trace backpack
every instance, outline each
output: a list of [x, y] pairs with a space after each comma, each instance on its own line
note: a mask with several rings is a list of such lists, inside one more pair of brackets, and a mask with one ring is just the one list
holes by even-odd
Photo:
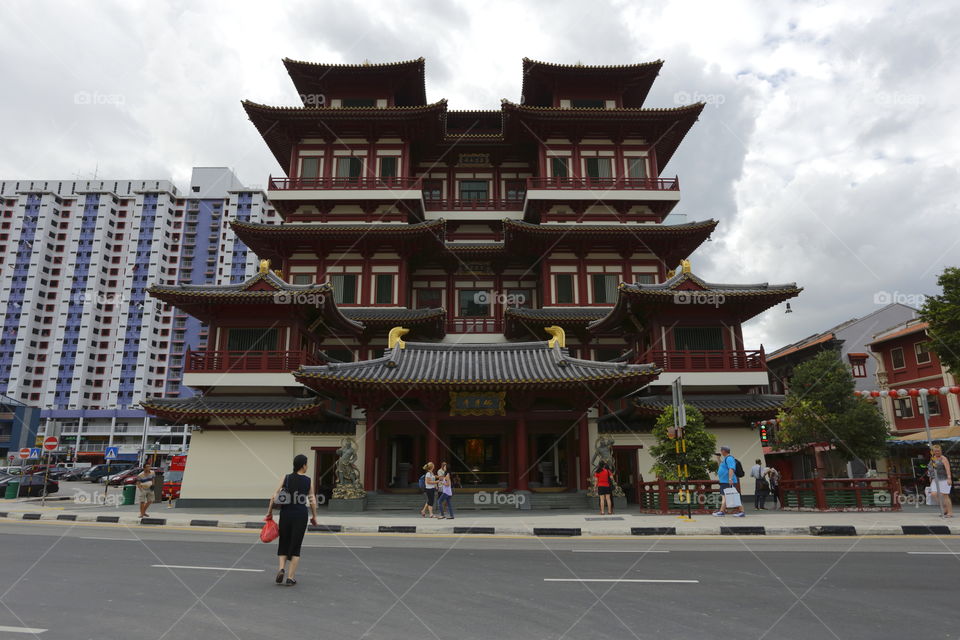
[[418, 481], [418, 486], [420, 490], [425, 490], [426, 488], [426, 474], [422, 474], [424, 475], [421, 475]]
[[738, 478], [743, 478], [745, 474], [744, 470], [740, 461], [735, 458], [735, 476]]

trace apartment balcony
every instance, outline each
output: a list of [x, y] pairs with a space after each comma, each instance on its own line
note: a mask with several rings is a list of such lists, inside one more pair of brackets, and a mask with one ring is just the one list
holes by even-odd
[[288, 373], [304, 365], [314, 365], [322, 363], [311, 354], [305, 351], [187, 351], [185, 373], [189, 374], [196, 373]]
[[652, 363], [668, 372], [730, 372], [755, 371], [766, 372], [766, 365], [765, 354], [762, 350], [706, 350], [702, 351], [682, 350], [674, 350], [670, 351], [658, 350], [647, 351], [640, 358], [640, 362]]

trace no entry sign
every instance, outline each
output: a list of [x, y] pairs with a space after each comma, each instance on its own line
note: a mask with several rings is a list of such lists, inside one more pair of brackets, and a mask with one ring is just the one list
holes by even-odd
[[28, 448], [23, 448], [19, 450], [19, 455], [20, 459], [27, 460], [30, 456], [31, 450]]
[[43, 448], [48, 451], [52, 451], [58, 448], [59, 441], [56, 436], [49, 436], [44, 439], [43, 444]]

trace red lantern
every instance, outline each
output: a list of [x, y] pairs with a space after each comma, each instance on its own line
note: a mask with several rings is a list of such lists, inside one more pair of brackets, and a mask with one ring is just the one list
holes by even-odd
[[876, 398], [880, 396], [880, 393], [881, 392], [873, 390], [875, 391], [870, 391], [870, 396]]
[[960, 386], [952, 386], [954, 387], [950, 387], [950, 393], [956, 394], [960, 394]]
[[898, 390], [892, 389], [888, 391], [888, 395], [892, 398], [896, 398], [899, 395], [897, 391]]
[[938, 395], [939, 393], [939, 389], [935, 387], [933, 387], [928, 389], [929, 396], [930, 395]]
[[909, 396], [913, 397], [917, 397], [919, 394], [919, 390], [915, 388], [911, 388], [907, 392]]

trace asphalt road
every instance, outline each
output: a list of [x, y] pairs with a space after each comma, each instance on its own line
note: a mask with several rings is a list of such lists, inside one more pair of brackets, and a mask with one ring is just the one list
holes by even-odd
[[260, 543], [255, 532], [177, 530], [86, 524], [0, 523], [0, 562], [4, 578], [0, 600], [0, 638], [132, 639], [153, 638], [201, 640], [294, 637], [313, 638], [453, 639], [528, 638], [777, 638], [956, 638], [958, 634], [956, 575], [960, 572], [960, 539], [921, 537], [800, 539], [515, 539], [448, 536], [411, 537], [308, 534], [297, 587], [274, 586], [275, 546]]

